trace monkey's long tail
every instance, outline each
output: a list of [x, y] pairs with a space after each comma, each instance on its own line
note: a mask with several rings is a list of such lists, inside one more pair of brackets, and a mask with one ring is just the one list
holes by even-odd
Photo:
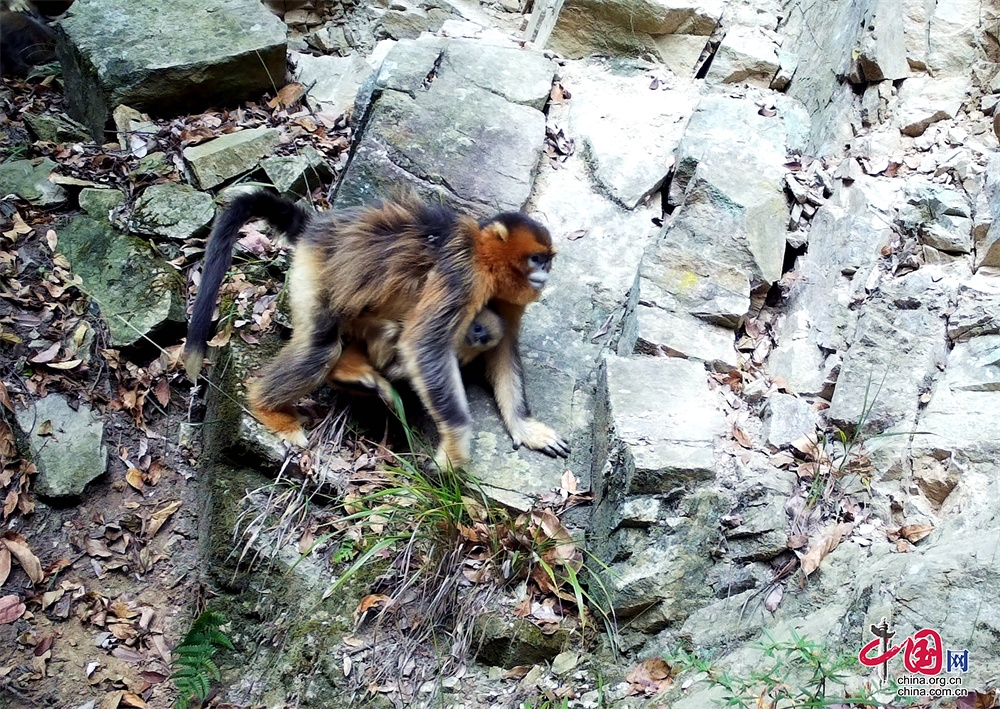
[[216, 301], [223, 279], [231, 264], [233, 249], [242, 226], [251, 219], [263, 219], [279, 230], [292, 242], [303, 232], [311, 216], [306, 208], [262, 190], [237, 196], [225, 209], [216, 221], [208, 241], [199, 289], [192, 311], [184, 352], [185, 368], [190, 379], [195, 382], [200, 371], [207, 349], [207, 342]]

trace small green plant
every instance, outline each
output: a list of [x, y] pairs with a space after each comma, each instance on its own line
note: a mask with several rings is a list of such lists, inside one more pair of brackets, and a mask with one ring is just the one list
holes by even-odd
[[220, 679], [220, 672], [212, 658], [219, 648], [234, 649], [230, 639], [219, 629], [225, 622], [224, 616], [214, 611], [205, 611], [196, 618], [182, 641], [173, 650], [176, 657], [174, 663], [176, 668], [171, 677], [178, 692], [177, 709], [187, 709], [193, 700], [204, 701], [207, 697], [210, 690], [211, 681]]
[[765, 658], [760, 668], [744, 676], [719, 671], [709, 663], [682, 649], [666, 660], [673, 666], [705, 673], [707, 682], [724, 690], [719, 705], [744, 709], [772, 709], [780, 705], [783, 709], [791, 709], [837, 705], [864, 706], [879, 706], [880, 702], [875, 700], [867, 690], [855, 696], [845, 696], [843, 691], [838, 689], [845, 686], [850, 669], [860, 669], [855, 654], [831, 655], [822, 645], [791, 631], [789, 641], [778, 641], [765, 630], [765, 639], [759, 646]]

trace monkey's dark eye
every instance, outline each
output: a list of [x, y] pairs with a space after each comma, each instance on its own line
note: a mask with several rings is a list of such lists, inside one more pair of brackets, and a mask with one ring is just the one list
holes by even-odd
[[476, 322], [472, 324], [472, 335], [476, 338], [483, 338], [486, 334], [486, 330], [485, 326], [480, 323]]
[[534, 268], [547, 268], [551, 258], [546, 254], [537, 253], [531, 255], [528, 260], [530, 265]]

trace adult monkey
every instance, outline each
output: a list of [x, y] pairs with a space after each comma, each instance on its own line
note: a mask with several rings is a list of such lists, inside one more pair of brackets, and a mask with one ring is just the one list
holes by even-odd
[[396, 349], [412, 385], [437, 425], [441, 440], [434, 460], [440, 465], [460, 466], [469, 459], [473, 427], [455, 352], [477, 314], [489, 305], [504, 321], [504, 334], [497, 346], [483, 354], [487, 376], [502, 417], [516, 448], [522, 444], [552, 456], [568, 456], [568, 442], [551, 428], [530, 417], [517, 340], [524, 308], [536, 299], [547, 280], [554, 252], [548, 230], [524, 214], [509, 211], [479, 222], [439, 204], [425, 204], [411, 194], [398, 195], [374, 207], [312, 214], [302, 207], [261, 190], [238, 196], [221, 214], [209, 239], [199, 292], [194, 305], [185, 348], [185, 367], [192, 380], [198, 376], [205, 353], [214, 305], [241, 226], [253, 218], [264, 218], [296, 244], [289, 277], [293, 332], [291, 340], [248, 388], [251, 411], [263, 424], [294, 445], [308, 444], [293, 403], [321, 385], [342, 356], [342, 338], [360, 340], [392, 322], [403, 323]]

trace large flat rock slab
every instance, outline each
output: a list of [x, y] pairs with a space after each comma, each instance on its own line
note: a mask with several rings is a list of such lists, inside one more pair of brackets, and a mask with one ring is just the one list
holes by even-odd
[[121, 103], [142, 111], [170, 115], [234, 103], [283, 86], [285, 77], [286, 25], [257, 0], [221, 0], [208, 4], [195, 0], [134, 0], [124, 3], [113, 0], [78, 0], [58, 24], [57, 53], [62, 64], [66, 92], [71, 114], [88, 128], [97, 142], [105, 142], [104, 126], [114, 108]]
[[430, 199], [438, 199], [458, 209], [480, 215], [519, 209], [527, 202], [545, 136], [545, 116], [535, 107], [544, 104], [556, 67], [539, 54], [503, 47], [474, 47], [463, 39], [449, 42], [434, 39], [429, 42], [400, 42], [390, 50], [367, 101], [363, 91], [358, 106], [366, 111], [361, 138], [337, 192], [336, 207], [368, 204], [403, 185]]
[[902, 425], [905, 429], [915, 421], [920, 395], [930, 389], [947, 354], [946, 326], [941, 310], [954, 298], [948, 291], [947, 282], [935, 283], [929, 266], [883, 286], [867, 304], [858, 320], [852, 343], [847, 351], [828, 412], [829, 420], [846, 431], [861, 428], [868, 432], [880, 433]]
[[[598, 395], [604, 413], [595, 418], [595, 439], [608, 441], [608, 450], [621, 449], [623, 453], [620, 462], [623, 467], [623, 490], [631, 494], [656, 493], [712, 479], [716, 469], [714, 446], [725, 430], [725, 420], [716, 397], [709, 388], [706, 370], [702, 363], [671, 357], [648, 357], [629, 359], [610, 356], [605, 359]], [[599, 457], [605, 449], [599, 444], [596, 448]]]
[[80, 404], [75, 411], [62, 396], [51, 394], [34, 403], [31, 408], [17, 412], [18, 425], [27, 436], [32, 459], [38, 469], [38, 475], [33, 484], [34, 491], [43, 496], [55, 498], [79, 496], [89, 482], [104, 473], [107, 465], [108, 450], [103, 441], [103, 424], [100, 417], [87, 404]]
[[[656, 39], [664, 36], [679, 35], [708, 37], [715, 28], [722, 14], [724, 3], [720, 0], [566, 0], [554, 10], [558, 16], [552, 27], [550, 36], [541, 32], [536, 41], [555, 50], [566, 57], [579, 58], [593, 53], [638, 56], [645, 52], [653, 55], [657, 53]], [[544, 3], [535, 3], [537, 12]]]
[[994, 463], [1000, 453], [1000, 335], [986, 335], [957, 343], [948, 358], [943, 381], [938, 382], [927, 407], [920, 417], [918, 427], [922, 434], [914, 437], [914, 448], [946, 450], [970, 459]]
[[852, 302], [865, 296], [864, 287], [871, 271], [877, 267], [881, 249], [892, 237], [891, 220], [885, 212], [895, 199], [899, 188], [890, 183], [865, 177], [850, 184], [838, 182], [833, 195], [817, 212], [812, 221], [808, 252], [797, 260], [794, 271], [800, 276], [790, 287], [787, 307], [776, 323], [777, 346], [769, 359], [768, 368], [771, 373], [783, 377], [790, 391], [801, 394], [821, 394], [826, 387], [829, 353], [845, 350], [857, 322], [858, 312], [850, 307]]
[[753, 100], [707, 95], [700, 102], [677, 149], [677, 164], [669, 195], [670, 203], [678, 206], [677, 216], [665, 228], [665, 239], [680, 248], [689, 249], [705, 257], [733, 267], [745, 269], [755, 283], [773, 283], [781, 276], [785, 246], [788, 210], [783, 183], [785, 157], [798, 139], [795, 134], [796, 125], [808, 121], [801, 106], [792, 100], [781, 100], [777, 115], [763, 116]]
[[744, 271], [706, 259], [671, 242], [657, 240], [647, 248], [632, 295], [634, 305], [627, 309], [618, 352], [623, 355], [634, 353], [657, 354], [701, 360], [723, 370], [734, 369], [738, 363], [737, 353], [734, 347], [734, 331], [750, 307], [750, 283]]
[[614, 73], [605, 69], [597, 62], [588, 62], [582, 71], [562, 70], [562, 82], [571, 89], [569, 134], [581, 140], [586, 159], [591, 163], [595, 178], [608, 195], [630, 210], [658, 189], [674, 165], [674, 152], [697, 102], [698, 98], [693, 86], [683, 85], [667, 90], [650, 91], [650, 79], [644, 72]]

